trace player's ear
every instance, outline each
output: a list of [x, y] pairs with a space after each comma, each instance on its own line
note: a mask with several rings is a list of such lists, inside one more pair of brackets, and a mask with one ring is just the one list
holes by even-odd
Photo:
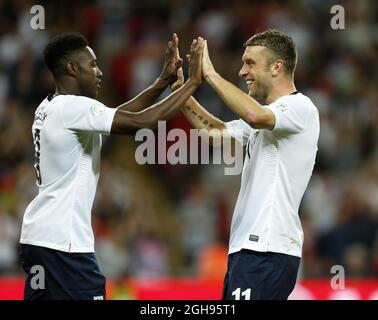
[[69, 75], [74, 76], [76, 76], [78, 73], [78, 69], [77, 65], [73, 62], [68, 62], [66, 65], [66, 69]]
[[273, 77], [277, 76], [279, 73], [283, 72], [283, 66], [284, 68], [283, 61], [284, 60], [278, 59], [271, 65], [271, 72]]

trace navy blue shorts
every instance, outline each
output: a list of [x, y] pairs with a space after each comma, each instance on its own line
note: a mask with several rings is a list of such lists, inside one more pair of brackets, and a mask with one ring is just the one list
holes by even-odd
[[300, 261], [299, 257], [279, 253], [267, 252], [260, 252], [244, 249], [238, 252], [230, 254], [228, 260], [228, 269], [225, 277], [222, 298], [224, 300], [286, 300], [294, 288], [298, 272]]
[[22, 244], [20, 246], [20, 262], [26, 274], [24, 296], [24, 300], [67, 300], [71, 299], [76, 300], [105, 300], [105, 278], [100, 270], [94, 253], [68, 253], [38, 246]]

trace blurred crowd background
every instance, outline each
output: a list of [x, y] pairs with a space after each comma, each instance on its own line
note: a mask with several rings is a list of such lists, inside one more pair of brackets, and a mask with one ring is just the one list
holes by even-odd
[[[36, 194], [33, 147], [31, 129], [35, 109], [48, 93], [54, 90], [53, 80], [42, 59], [42, 50], [51, 37], [64, 31], [77, 31], [85, 34], [98, 57], [98, 63], [104, 74], [99, 100], [112, 108], [131, 98], [152, 83], [161, 72], [164, 50], [173, 31], [179, 35], [181, 55], [185, 56], [193, 38], [200, 35], [208, 40], [211, 58], [218, 72], [245, 91], [246, 87], [238, 76], [244, 42], [255, 33], [270, 28], [277, 28], [291, 34], [299, 49], [299, 61], [295, 77], [297, 89], [310, 97], [319, 109], [321, 120], [319, 147], [314, 173], [301, 205], [300, 213], [305, 235], [300, 278], [330, 277], [330, 267], [337, 264], [345, 266], [347, 278], [378, 277], [378, 23], [377, 1], [329, 1], [325, 0], [291, 1], [191, 1], [187, 0], [131, 1], [100, 0], [96, 1], [0, 1], [0, 276], [21, 275], [17, 254], [21, 223], [25, 208]], [[101, 176], [93, 210], [92, 224], [95, 231], [97, 257], [107, 278], [118, 279], [125, 277], [198, 277], [222, 279], [226, 268], [226, 256], [230, 222], [240, 183], [240, 176], [224, 176], [224, 165], [138, 165], [135, 160], [136, 143], [134, 137], [105, 137]], [[227, 122], [236, 118], [205, 83], [195, 95], [208, 110]], [[344, 5], [346, 16], [345, 30], [333, 30], [330, 26], [330, 7], [335, 4]], [[46, 15], [45, 30], [33, 30], [30, 26], [30, 7], [35, 4], [43, 5]], [[181, 114], [168, 122], [168, 128], [181, 128], [188, 131], [191, 127]]]

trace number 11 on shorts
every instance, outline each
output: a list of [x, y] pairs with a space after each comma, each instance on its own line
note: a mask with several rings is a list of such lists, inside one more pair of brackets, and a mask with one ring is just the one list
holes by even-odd
[[[244, 300], [251, 300], [251, 290], [250, 288], [245, 290], [246, 291], [241, 292], [241, 289], [242, 288], [238, 288], [232, 292], [232, 296], [235, 296], [235, 300], [241, 300], [240, 297], [240, 296], [244, 297]], [[240, 294], [241, 293], [241, 296]]]

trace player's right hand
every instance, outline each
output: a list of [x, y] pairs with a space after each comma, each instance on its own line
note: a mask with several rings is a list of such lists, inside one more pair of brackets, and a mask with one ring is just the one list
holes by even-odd
[[171, 86], [171, 90], [174, 91], [180, 88], [184, 83], [184, 76], [182, 67], [180, 67], [177, 71], [177, 79]]
[[203, 38], [199, 37], [196, 39], [194, 39], [191, 45], [189, 56], [189, 79], [197, 84], [201, 84], [203, 79], [202, 72], [202, 57], [205, 43]]

